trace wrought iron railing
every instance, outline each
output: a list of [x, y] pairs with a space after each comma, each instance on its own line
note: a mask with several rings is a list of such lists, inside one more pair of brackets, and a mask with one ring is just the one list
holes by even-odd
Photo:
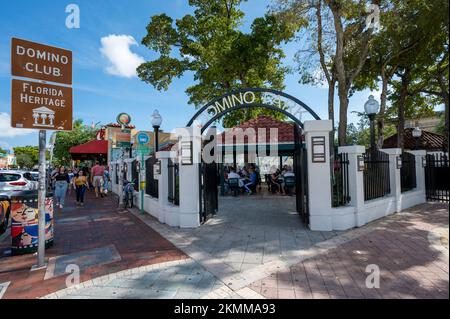
[[175, 205], [179, 205], [179, 164], [175, 163], [171, 160], [169, 160], [168, 169], [168, 200]]
[[433, 154], [426, 154], [425, 176], [426, 198], [430, 201], [449, 202], [449, 183], [450, 175], [449, 160], [448, 153], [437, 153]]
[[401, 182], [401, 192], [409, 191], [417, 187], [416, 180], [416, 168], [415, 155], [405, 152], [401, 155], [402, 165], [400, 170]]
[[147, 194], [155, 198], [158, 198], [158, 180], [154, 178], [154, 171], [153, 167], [157, 160], [155, 157], [150, 157], [145, 161], [146, 171], [145, 170], [146, 178], [146, 190], [145, 188], [146, 194]]
[[335, 154], [334, 161], [332, 169], [332, 207], [346, 206], [351, 200], [349, 192], [348, 164], [349, 166], [348, 154], [344, 153], [340, 154]]
[[364, 155], [364, 196], [365, 200], [369, 200], [383, 197], [390, 194], [391, 191], [390, 186], [389, 161], [389, 155], [383, 152], [379, 151], [374, 151], [368, 150]]
[[134, 160], [131, 164], [131, 180], [134, 181], [134, 188], [135, 190], [139, 190], [139, 175], [137, 167], [138, 163], [138, 161]]

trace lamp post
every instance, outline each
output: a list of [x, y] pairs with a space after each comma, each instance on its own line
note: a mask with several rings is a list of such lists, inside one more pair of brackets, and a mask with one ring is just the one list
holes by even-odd
[[370, 122], [370, 146], [372, 151], [376, 151], [375, 136], [375, 128], [374, 123], [375, 117], [379, 110], [380, 105], [378, 101], [376, 101], [373, 95], [370, 95], [367, 102], [365, 103], [364, 107], [365, 111], [369, 118]]
[[413, 138], [414, 136], [415, 142], [415, 149], [417, 150], [419, 147], [419, 141], [422, 135], [422, 129], [421, 131], [420, 127], [416, 126], [413, 130], [412, 133]]
[[162, 121], [162, 118], [158, 111], [159, 110], [154, 110], [154, 111], [151, 117], [152, 120], [151, 121], [152, 126], [154, 129], [154, 136], [155, 140], [154, 145], [154, 153], [158, 152], [159, 148], [159, 129], [161, 125]]

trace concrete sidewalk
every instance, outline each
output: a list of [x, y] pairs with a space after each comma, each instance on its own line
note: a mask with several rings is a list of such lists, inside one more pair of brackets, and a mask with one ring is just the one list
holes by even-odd
[[75, 265], [80, 270], [80, 282], [85, 282], [95, 278], [133, 268], [167, 262], [187, 259], [186, 255], [128, 211], [118, 209], [116, 197], [109, 197], [96, 199], [93, 195], [93, 191], [88, 191], [85, 208], [76, 207], [73, 192], [66, 200], [66, 205], [62, 211], [55, 211], [55, 231], [54, 246], [46, 250], [46, 258], [48, 265], [46, 269], [30, 272], [31, 267], [36, 263], [37, 255], [10, 256], [8, 253], [11, 240], [10, 236], [6, 237], [0, 244], [0, 293], [5, 298], [36, 298], [66, 288], [66, 279]]
[[[133, 213], [159, 232], [192, 258], [173, 264], [162, 264], [154, 268], [142, 268], [120, 274], [116, 277], [92, 282], [88, 287], [79, 286], [47, 296], [51, 298], [90, 298], [94, 297], [111, 298], [265, 298], [448, 298], [448, 206], [443, 204], [425, 204], [375, 222], [364, 227], [346, 232], [302, 249], [298, 249], [296, 253], [280, 257], [249, 269], [236, 269], [228, 265], [226, 257], [214, 256], [192, 242], [192, 238], [180, 236], [184, 232], [158, 223], [154, 218]], [[366, 279], [369, 274], [366, 270], [367, 265], [376, 265], [380, 271], [380, 289], [370, 289], [366, 287]]]

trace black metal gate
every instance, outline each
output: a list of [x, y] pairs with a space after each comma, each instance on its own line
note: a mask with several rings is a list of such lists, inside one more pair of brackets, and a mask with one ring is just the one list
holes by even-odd
[[[206, 163], [202, 161], [199, 165], [199, 183], [200, 187], [199, 191], [200, 223], [207, 222], [208, 218], [216, 214], [218, 209], [218, 198], [219, 194], [218, 190], [219, 182], [218, 165], [215, 161], [211, 163]], [[205, 141], [205, 144], [213, 142], [214, 137], [211, 135], [211, 139]], [[212, 148], [210, 154], [213, 159], [215, 155], [214, 152], [215, 148]]]
[[158, 190], [158, 180], [154, 178], [154, 171], [153, 167], [156, 162], [159, 161], [155, 158], [157, 157], [152, 156], [145, 161], [145, 165], [146, 185], [145, 193], [155, 198], [158, 198], [159, 191]]
[[426, 195], [427, 200], [430, 201], [449, 202], [449, 178], [450, 180], [449, 161], [448, 154], [440, 153], [434, 154], [427, 154], [426, 157], [425, 173]]
[[301, 130], [299, 126], [295, 124], [294, 129], [295, 148], [294, 159], [294, 171], [296, 178], [296, 208], [304, 224], [307, 226], [309, 225], [308, 184], [307, 167], [307, 155], [305, 146], [302, 142]]

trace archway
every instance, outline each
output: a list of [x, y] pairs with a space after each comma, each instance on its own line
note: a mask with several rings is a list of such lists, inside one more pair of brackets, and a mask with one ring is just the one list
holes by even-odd
[[[301, 140], [303, 126], [302, 117], [302, 113], [308, 113], [315, 120], [320, 120], [320, 118], [308, 105], [296, 98], [290, 95], [280, 91], [270, 89], [258, 88], [245, 88], [232, 91], [217, 98], [211, 101], [198, 110], [188, 123], [187, 126], [192, 126], [197, 121], [201, 123], [201, 130], [202, 134], [214, 123], [230, 112], [242, 109], [251, 108], [263, 108], [276, 111], [283, 114], [294, 122], [293, 129], [294, 133], [293, 146], [291, 152], [293, 159], [293, 165], [295, 176], [295, 191], [296, 199], [295, 203], [296, 209], [305, 224], [309, 224], [309, 215], [307, 201], [307, 180], [306, 157], [306, 150]], [[223, 172], [219, 172], [219, 164], [214, 162], [212, 163], [201, 163], [199, 168], [200, 182], [199, 203], [200, 201], [200, 222], [205, 222], [209, 217], [217, 212], [219, 197], [218, 188], [220, 177]], [[214, 134], [213, 140], [217, 137]]]

